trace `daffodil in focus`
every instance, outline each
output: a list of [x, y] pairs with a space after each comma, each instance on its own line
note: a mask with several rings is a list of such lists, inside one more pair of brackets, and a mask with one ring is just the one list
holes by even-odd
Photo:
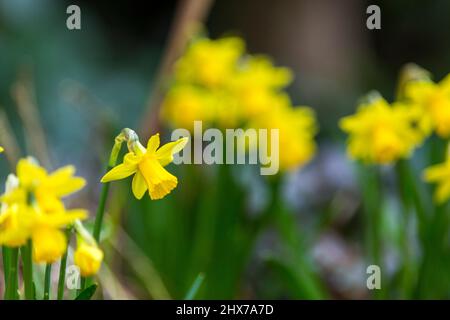
[[360, 105], [356, 114], [345, 117], [340, 121], [340, 128], [349, 134], [348, 143], [348, 152], [351, 158], [361, 160], [366, 163], [383, 164], [389, 164], [401, 158], [408, 157], [417, 145], [421, 143], [424, 137], [421, 131], [417, 127], [417, 114], [411, 109], [406, 106], [398, 104], [391, 106], [381, 96], [376, 96], [366, 103]]
[[97, 273], [100, 269], [104, 254], [96, 245], [90, 244], [86, 242], [81, 240], [74, 254], [74, 263], [80, 268], [80, 272], [82, 276], [86, 277], [91, 276]]
[[173, 161], [173, 155], [181, 151], [185, 146], [189, 138], [183, 138], [167, 144], [159, 148], [160, 142], [159, 134], [151, 136], [145, 149], [139, 141], [135, 141], [129, 145], [129, 152], [124, 157], [123, 163], [118, 165], [105, 174], [101, 180], [104, 183], [125, 178], [129, 176], [134, 175], [132, 183], [132, 190], [134, 195], [137, 199], [141, 199], [146, 191], [148, 190], [151, 199], [155, 200], [162, 198], [172, 191], [178, 184], [178, 179], [163, 167]]
[[450, 137], [450, 74], [439, 83], [435, 83], [430, 80], [411, 81], [405, 84], [404, 94], [407, 101], [414, 107], [419, 108], [422, 112], [420, 126], [425, 129], [428, 133], [434, 130], [441, 137], [446, 138]]
[[437, 203], [441, 204], [447, 201], [450, 197], [450, 157], [448, 157], [446, 161], [442, 163], [426, 168], [424, 172], [424, 180], [428, 182], [437, 184], [436, 190], [434, 195], [434, 199]]

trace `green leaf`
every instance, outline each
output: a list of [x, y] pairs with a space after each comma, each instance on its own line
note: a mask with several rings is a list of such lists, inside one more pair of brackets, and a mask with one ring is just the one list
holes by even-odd
[[92, 284], [92, 285], [83, 290], [75, 299], [76, 300], [90, 300], [95, 293], [98, 286], [98, 284]]
[[200, 273], [196, 278], [194, 282], [188, 292], [185, 297], [185, 300], [193, 300], [197, 294], [205, 278], [203, 273]]

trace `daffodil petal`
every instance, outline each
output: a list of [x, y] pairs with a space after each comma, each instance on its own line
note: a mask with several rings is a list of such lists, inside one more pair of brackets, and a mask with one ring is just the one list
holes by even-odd
[[435, 194], [435, 201], [440, 204], [441, 204], [448, 200], [450, 196], [450, 182], [445, 182], [437, 187]]
[[156, 151], [160, 144], [160, 139], [159, 134], [154, 134], [149, 140], [147, 146], [147, 152], [153, 153], [156, 152]]
[[158, 160], [162, 166], [166, 166], [168, 164], [173, 161], [173, 154], [180, 152], [186, 145], [188, 141], [188, 140], [187, 136], [176, 141], [171, 142], [164, 145], [159, 149], [156, 152], [156, 156]]
[[145, 180], [142, 174], [138, 171], [137, 171], [133, 178], [132, 185], [132, 190], [134, 195], [137, 199], [141, 199], [147, 190], [148, 188]]
[[102, 183], [110, 182], [111, 181], [123, 179], [131, 175], [136, 172], [137, 168], [137, 165], [127, 164], [120, 164], [112, 169], [103, 176], [101, 180]]
[[439, 164], [426, 169], [424, 172], [424, 180], [428, 182], [433, 182], [441, 180], [444, 177], [449, 175], [450, 173], [445, 164]]

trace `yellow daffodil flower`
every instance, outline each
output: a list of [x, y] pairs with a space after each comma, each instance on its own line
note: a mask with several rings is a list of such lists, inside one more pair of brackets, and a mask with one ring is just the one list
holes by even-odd
[[75, 209], [77, 210], [60, 211], [58, 212], [46, 213], [39, 210], [35, 210], [35, 220], [32, 227], [31, 237], [33, 245], [33, 260], [37, 263], [51, 263], [57, 261], [64, 253], [67, 247], [67, 240], [65, 235], [61, 230], [62, 227], [72, 224], [77, 220], [81, 220], [87, 218], [87, 213], [85, 210]]
[[[263, 114], [259, 117], [250, 123], [250, 127], [262, 129], [279, 129], [279, 165], [281, 170], [292, 170], [303, 166], [311, 160], [315, 153], [316, 147], [314, 137], [317, 131], [317, 126], [313, 111], [307, 107], [293, 107], [289, 105], [283, 105], [269, 113]], [[273, 143], [269, 140], [268, 150], [272, 149], [269, 144]]]
[[437, 187], [434, 196], [435, 202], [441, 204], [447, 201], [450, 197], [450, 157], [448, 157], [446, 161], [442, 163], [426, 168], [424, 172], [424, 180], [430, 183], [436, 183]]
[[78, 246], [74, 254], [74, 263], [80, 268], [80, 272], [82, 276], [86, 277], [91, 276], [97, 273], [101, 266], [104, 255], [102, 250], [97, 247], [99, 246], [89, 244], [84, 241], [79, 241], [82, 242]]
[[101, 182], [105, 183], [110, 181], [123, 179], [134, 174], [132, 185], [132, 190], [134, 195], [137, 199], [141, 199], [146, 191], [149, 191], [150, 198], [154, 200], [162, 198], [172, 191], [177, 185], [177, 178], [164, 169], [166, 165], [173, 161], [173, 154], [181, 151], [187, 143], [188, 138], [183, 138], [165, 145], [158, 149], [160, 142], [159, 134], [151, 136], [145, 149], [139, 142], [135, 143], [135, 148], [125, 155], [123, 163], [115, 167], [103, 176]]
[[410, 102], [413, 106], [421, 109], [422, 113], [420, 126], [426, 129], [428, 133], [434, 129], [438, 135], [444, 138], [450, 137], [450, 74], [439, 83], [435, 83], [430, 80], [426, 81], [411, 81], [405, 84], [404, 91], [405, 99]]
[[228, 81], [234, 74], [237, 64], [238, 59], [243, 54], [244, 45], [243, 40], [233, 37], [216, 40], [212, 40], [205, 38], [198, 39], [190, 45], [186, 52], [177, 62], [175, 66], [175, 76], [178, 81], [194, 83], [210, 87], [216, 87]]
[[382, 97], [376, 97], [369, 102], [360, 105], [356, 114], [342, 118], [340, 124], [341, 129], [349, 134], [348, 145], [348, 152], [351, 158], [361, 160], [365, 162], [379, 164], [386, 164], [391, 163], [401, 158], [409, 156], [412, 151], [423, 139], [423, 135], [416, 125], [417, 120], [416, 115], [408, 107], [401, 105], [390, 106]]
[[86, 183], [83, 178], [74, 176], [75, 168], [72, 166], [66, 166], [59, 169], [50, 174], [42, 167], [37, 164], [29, 158], [19, 160], [17, 167], [17, 174], [21, 187], [29, 191], [33, 192], [41, 208], [42, 209], [48, 211], [56, 211], [64, 209], [60, 198], [64, 197], [79, 190], [84, 187]]
[[32, 212], [26, 205], [22, 204], [14, 204], [8, 206], [0, 215], [0, 245], [4, 245], [10, 247], [19, 247], [25, 244], [30, 237], [32, 230], [32, 226], [34, 222], [34, 216]]
[[215, 107], [217, 100], [211, 92], [203, 88], [191, 85], [181, 84], [183, 85], [176, 85], [170, 89], [163, 103], [161, 110], [161, 117], [173, 127], [180, 128], [185, 128], [193, 132], [193, 125], [194, 121], [201, 120], [205, 125], [209, 125], [214, 122], [215, 112]]

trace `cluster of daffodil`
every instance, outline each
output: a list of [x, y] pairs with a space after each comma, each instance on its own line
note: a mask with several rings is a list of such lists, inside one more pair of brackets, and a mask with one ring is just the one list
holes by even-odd
[[268, 57], [246, 54], [243, 39], [233, 37], [214, 40], [202, 37], [196, 39], [190, 44], [182, 57], [176, 62], [174, 70], [174, 80], [164, 101], [161, 114], [163, 119], [173, 127], [192, 130], [194, 121], [202, 121], [204, 126], [224, 128], [250, 127], [257, 129], [279, 129], [280, 149], [280, 169], [293, 169], [303, 165], [311, 159], [315, 152], [314, 138], [317, 128], [313, 111], [306, 107], [294, 107], [284, 88], [292, 81], [292, 72], [287, 68], [275, 67]]
[[[450, 136], [450, 75], [438, 83], [433, 82], [426, 71], [414, 65], [408, 65], [401, 75], [397, 93], [397, 101], [390, 104], [377, 93], [370, 94], [363, 100], [355, 114], [343, 118], [340, 122], [340, 128], [349, 134], [347, 150], [350, 158], [359, 160], [366, 165], [361, 172], [362, 178], [363, 202], [367, 214], [369, 258], [377, 265], [382, 264], [382, 252], [383, 234], [381, 201], [382, 187], [378, 185], [380, 180], [377, 174], [377, 165], [393, 164], [396, 174], [401, 206], [404, 212], [401, 230], [402, 237], [400, 252], [402, 252], [403, 264], [401, 271], [402, 286], [413, 296], [414, 292], [418, 292], [425, 297], [437, 295], [437, 288], [442, 286], [435, 274], [436, 270], [446, 270], [449, 265], [440, 260], [447, 250], [445, 246], [446, 230], [445, 205], [450, 197], [450, 155], [448, 151], [448, 140]], [[426, 164], [421, 178], [426, 182], [435, 183], [433, 204], [429, 199], [427, 189], [420, 187], [421, 182], [415, 177], [412, 165], [408, 160], [417, 148], [424, 144], [427, 139], [431, 139], [429, 165]], [[408, 228], [410, 210], [416, 213], [418, 240], [421, 246], [421, 256], [419, 260], [412, 256], [408, 248], [409, 241]], [[435, 291], [426, 292], [426, 283]], [[444, 285], [441, 290], [449, 290]], [[438, 267], [441, 262], [444, 266]], [[446, 158], [443, 163], [439, 162]]]
[[[348, 153], [350, 158], [360, 160], [368, 164], [391, 164], [401, 159], [409, 158], [415, 149], [421, 145], [425, 139], [434, 133], [440, 138], [447, 140], [450, 136], [450, 75], [444, 78], [440, 83], [436, 83], [431, 80], [426, 72], [422, 72], [418, 77], [416, 73], [410, 79], [403, 77], [400, 89], [398, 100], [390, 104], [380, 95], [376, 93], [369, 94], [359, 106], [356, 114], [342, 118], [339, 126], [349, 135], [348, 142]], [[429, 182], [435, 182], [439, 184], [435, 196], [436, 202], [441, 203], [450, 198], [450, 157], [445, 163], [436, 165], [426, 169], [424, 175], [425, 180]]]
[[[85, 179], [73, 175], [76, 169], [72, 166], [66, 166], [49, 174], [35, 159], [30, 157], [19, 160], [15, 174], [10, 174], [7, 179], [5, 192], [0, 198], [0, 244], [3, 248], [6, 290], [5, 297], [12, 299], [17, 298], [17, 287], [18, 249], [20, 248], [23, 264], [23, 275], [25, 287], [25, 298], [30, 299], [35, 298], [32, 277], [32, 263], [47, 263], [46, 276], [46, 285], [44, 298], [49, 298], [50, 265], [62, 258], [66, 253], [71, 232], [75, 232], [77, 236], [77, 245], [73, 259], [83, 277], [90, 277], [99, 271], [103, 258], [103, 252], [98, 246], [107, 192], [103, 192], [96, 219], [93, 235], [80, 222], [88, 217], [87, 211], [80, 209], [66, 209], [63, 198], [85, 187]], [[181, 151], [188, 141], [186, 137], [160, 147], [159, 133], [149, 139], [146, 149], [140, 142], [135, 132], [126, 128], [116, 138], [109, 164], [111, 168], [101, 180], [106, 186], [109, 181], [121, 179], [133, 175], [132, 190], [136, 198], [141, 199], [147, 190], [151, 199], [162, 199], [177, 186], [177, 178], [163, 168], [173, 160], [173, 154]], [[116, 166], [116, 162], [123, 142], [127, 142], [128, 150], [122, 163]], [[64, 285], [65, 269], [61, 280]], [[58, 290], [58, 297], [62, 299], [62, 294]], [[0, 152], [4, 151], [0, 146]], [[82, 286], [86, 286], [84, 280]]]
[[[80, 221], [87, 218], [88, 214], [86, 210], [78, 209], [66, 209], [63, 198], [83, 188], [85, 184], [85, 179], [74, 176], [75, 168], [71, 166], [66, 166], [50, 173], [40, 166], [35, 159], [28, 157], [18, 161], [15, 174], [10, 174], [7, 179], [5, 191], [0, 198], [1, 207], [0, 212], [0, 244], [3, 248], [4, 262], [9, 260], [10, 266], [4, 266], [5, 270], [11, 269], [17, 269], [17, 253], [14, 259], [5, 256], [8, 249], [14, 251], [20, 248], [23, 261], [24, 269], [32, 270], [30, 263], [27, 259], [28, 253], [34, 263], [43, 263], [50, 265], [65, 256], [69, 240], [66, 235], [73, 229], [77, 235], [77, 248], [74, 254], [74, 262], [80, 269], [80, 273], [84, 276], [94, 275], [99, 270], [103, 257], [103, 252], [98, 248], [97, 244], [84, 228]], [[16, 280], [4, 277], [7, 287], [14, 287]], [[24, 276], [26, 290], [33, 286]], [[15, 295], [16, 293], [7, 290], [6, 293]], [[32, 298], [28, 293], [26, 298]]]

